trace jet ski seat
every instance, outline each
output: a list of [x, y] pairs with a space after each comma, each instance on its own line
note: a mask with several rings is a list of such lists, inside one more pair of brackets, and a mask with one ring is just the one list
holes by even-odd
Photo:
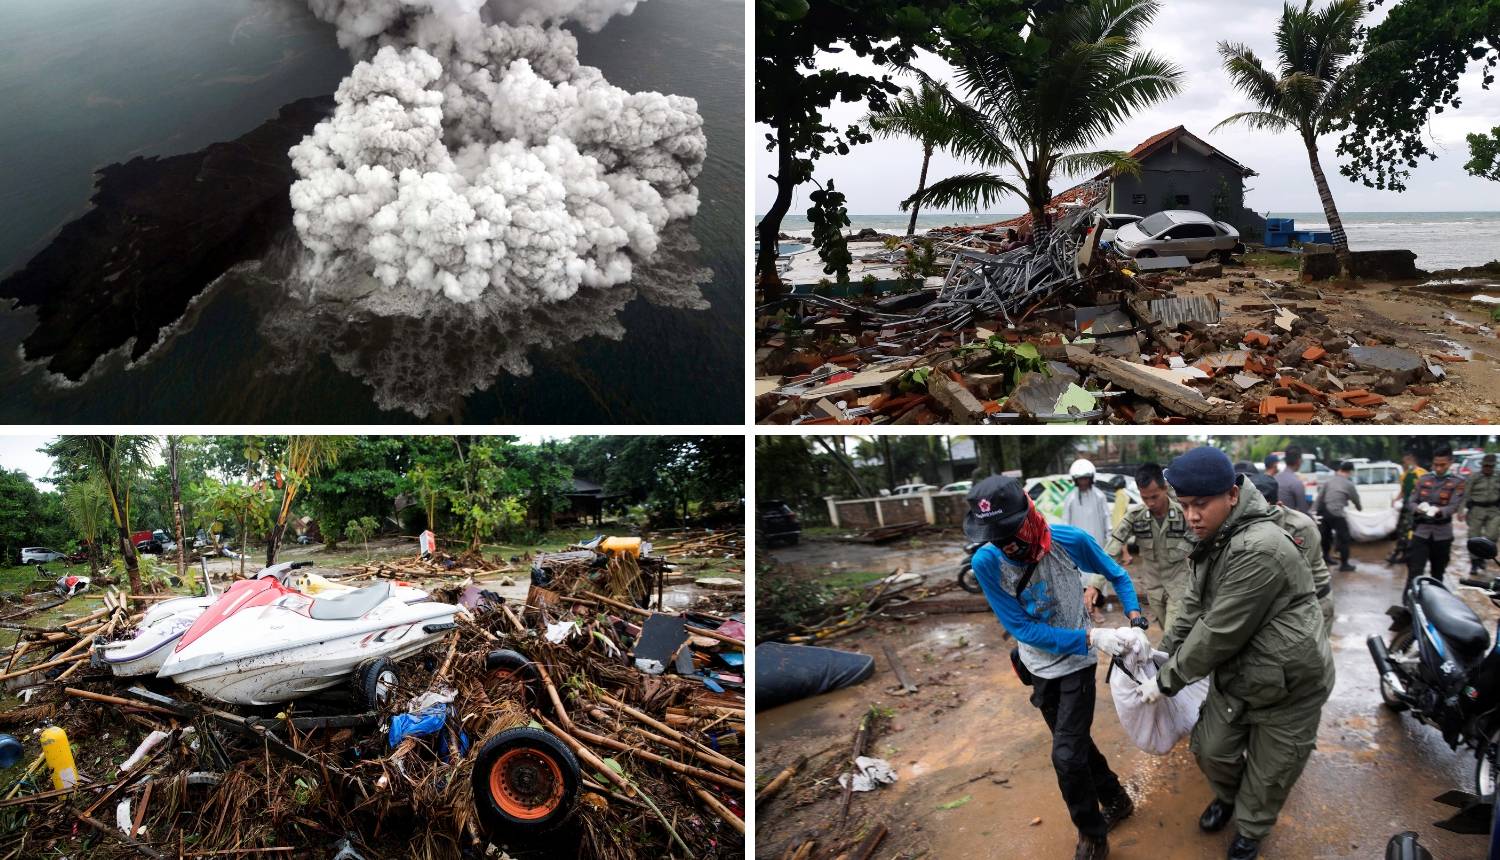
[[315, 599], [309, 610], [310, 617], [317, 620], [349, 620], [361, 617], [390, 598], [392, 590], [391, 582], [381, 582], [339, 596]]
[[1460, 662], [1473, 662], [1483, 657], [1489, 648], [1489, 635], [1478, 615], [1460, 598], [1435, 579], [1425, 576], [1420, 582], [1419, 602], [1428, 621], [1460, 658]]

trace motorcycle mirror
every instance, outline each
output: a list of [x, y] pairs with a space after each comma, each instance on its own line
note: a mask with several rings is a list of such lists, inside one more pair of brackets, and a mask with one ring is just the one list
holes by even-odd
[[1467, 542], [1467, 550], [1472, 557], [1488, 560], [1494, 560], [1500, 553], [1500, 549], [1494, 540], [1486, 537], [1470, 537]]

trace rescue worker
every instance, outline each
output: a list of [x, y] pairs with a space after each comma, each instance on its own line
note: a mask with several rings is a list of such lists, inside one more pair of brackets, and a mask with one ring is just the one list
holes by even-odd
[[1466, 485], [1462, 478], [1449, 472], [1452, 462], [1452, 449], [1445, 445], [1434, 450], [1431, 472], [1419, 478], [1405, 504], [1405, 508], [1412, 513], [1413, 521], [1412, 539], [1407, 554], [1408, 579], [1421, 575], [1430, 560], [1432, 577], [1441, 581], [1449, 561], [1454, 537], [1451, 518], [1462, 506]]
[[1133, 802], [1090, 737], [1097, 683], [1095, 649], [1112, 656], [1149, 646], [1143, 630], [1134, 627], [1094, 629], [1082, 601], [1082, 574], [1101, 573], [1113, 584], [1130, 619], [1141, 617], [1131, 578], [1083, 530], [1064, 524], [1050, 526], [1014, 477], [991, 476], [975, 484], [967, 496], [969, 511], [963, 525], [967, 538], [984, 544], [973, 554], [972, 567], [989, 604], [1004, 627], [1019, 643], [1017, 656], [1032, 686], [1031, 703], [1040, 710], [1052, 736], [1052, 760], [1061, 792], [1079, 834], [1074, 860], [1097, 860], [1108, 855], [1107, 831], [1134, 811]]
[[[1109, 528], [1109, 508], [1107, 496], [1095, 483], [1095, 468], [1090, 460], [1081, 458], [1074, 461], [1070, 467], [1069, 474], [1075, 485], [1065, 496], [1062, 503], [1062, 522], [1085, 531], [1100, 547], [1108, 540]], [[1096, 609], [1101, 591], [1107, 586], [1104, 577], [1094, 576], [1087, 578], [1085, 583], [1084, 602], [1096, 621], [1102, 621], [1103, 617]]]
[[1320, 548], [1321, 541], [1319, 525], [1313, 518], [1278, 503], [1278, 488], [1274, 479], [1266, 475], [1257, 475], [1252, 478], [1252, 482], [1271, 507], [1271, 516], [1293, 540], [1298, 546], [1303, 559], [1311, 570], [1320, 608], [1323, 616], [1323, 627], [1325, 638], [1331, 635], [1334, 613], [1334, 606], [1331, 596], [1331, 575], [1323, 553]]
[[1229, 860], [1254, 860], [1315, 744], [1322, 707], [1333, 687], [1334, 671], [1311, 573], [1294, 541], [1273, 521], [1269, 507], [1247, 478], [1236, 475], [1228, 458], [1220, 450], [1202, 446], [1176, 458], [1165, 473], [1199, 542], [1191, 554], [1193, 571], [1180, 614], [1158, 647], [1171, 655], [1156, 677], [1141, 684], [1142, 700], [1148, 703], [1180, 691], [1189, 683], [1211, 675], [1210, 691], [1191, 735], [1191, 748], [1215, 795], [1197, 822], [1202, 830], [1215, 833], [1234, 820], [1237, 834], [1227, 848]]
[[1172, 620], [1178, 612], [1190, 572], [1188, 556], [1194, 546], [1180, 504], [1171, 496], [1159, 464], [1149, 463], [1140, 467], [1136, 474], [1136, 485], [1144, 506], [1131, 509], [1112, 531], [1105, 547], [1107, 553], [1128, 567], [1135, 563], [1135, 580], [1143, 586], [1152, 612], [1163, 632], [1170, 629]]
[[1264, 474], [1274, 480], [1279, 470], [1280, 459], [1274, 454], [1269, 454], [1263, 459]]
[[[1485, 537], [1500, 542], [1500, 476], [1495, 472], [1496, 454], [1490, 453], [1482, 457], [1480, 474], [1468, 477], [1465, 495], [1465, 506], [1469, 537]], [[1485, 560], [1471, 555], [1471, 575], [1477, 576], [1484, 569]]]
[[1299, 447], [1290, 445], [1284, 453], [1282, 470], [1275, 475], [1279, 488], [1279, 501], [1288, 507], [1306, 514], [1310, 513], [1311, 507], [1306, 494], [1306, 489], [1299, 475], [1299, 471], [1302, 459], [1302, 453]]
[[1399, 499], [1400, 509], [1396, 537], [1396, 544], [1386, 561], [1389, 565], [1405, 561], [1409, 551], [1413, 521], [1413, 512], [1407, 509], [1405, 503], [1413, 491], [1416, 483], [1427, 471], [1418, 464], [1416, 453], [1408, 448], [1402, 455], [1401, 460], [1403, 468], [1400, 478], [1401, 495]]
[[1332, 564], [1331, 551], [1336, 548], [1340, 558], [1339, 572], [1350, 572], [1355, 569], [1349, 562], [1351, 540], [1346, 511], [1349, 503], [1362, 512], [1362, 505], [1358, 490], [1352, 479], [1355, 464], [1345, 460], [1338, 466], [1338, 471], [1325, 482], [1318, 492], [1317, 509], [1322, 518], [1320, 532], [1322, 547], [1322, 559], [1325, 565]]

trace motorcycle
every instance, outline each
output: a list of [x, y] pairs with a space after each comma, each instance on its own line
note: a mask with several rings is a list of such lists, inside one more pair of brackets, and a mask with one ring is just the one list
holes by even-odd
[[[1500, 655], [1478, 615], [1438, 580], [1423, 575], [1408, 580], [1401, 605], [1386, 610], [1392, 619], [1390, 643], [1379, 635], [1369, 636], [1366, 642], [1380, 677], [1381, 695], [1385, 705], [1395, 712], [1411, 711], [1418, 720], [1438, 729], [1452, 750], [1462, 745], [1475, 754], [1474, 796], [1486, 806], [1493, 803], [1500, 772]], [[1488, 538], [1470, 538], [1467, 549], [1476, 558], [1494, 559], [1500, 551]], [[1484, 588], [1495, 605], [1500, 605], [1500, 591], [1490, 582], [1461, 578], [1460, 584]], [[1482, 810], [1487, 825], [1489, 809]]]
[[958, 575], [958, 584], [964, 590], [973, 594], [983, 594], [982, 589], [973, 570], [972, 564], [974, 554], [984, 544], [980, 543], [970, 543], [965, 546], [965, 557]]

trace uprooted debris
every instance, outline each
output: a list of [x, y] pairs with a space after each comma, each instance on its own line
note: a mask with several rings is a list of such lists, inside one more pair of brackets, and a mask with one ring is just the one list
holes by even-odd
[[[64, 728], [78, 763], [74, 790], [52, 790], [47, 767], [35, 766], [2, 789], [0, 851], [9, 856], [41, 856], [55, 852], [103, 857], [231, 855], [450, 858], [487, 855], [485, 842], [502, 845], [512, 857], [695, 858], [743, 857], [744, 721], [742, 622], [699, 612], [677, 616], [640, 608], [631, 590], [612, 590], [637, 575], [623, 557], [609, 561], [604, 578], [571, 577], [554, 590], [534, 588], [524, 605], [483, 591], [444, 639], [398, 664], [395, 688], [377, 712], [349, 713], [346, 694], [327, 694], [262, 708], [228, 706], [152, 678], [148, 689], [90, 664], [88, 647], [95, 637], [120, 634], [138, 619], [112, 594], [101, 610], [54, 628], [24, 629], [4, 677], [21, 686], [22, 704], [0, 713], [0, 728], [21, 738], [36, 757], [35, 735], [44, 725]], [[657, 675], [636, 668], [647, 630], [665, 623], [684, 634]]]
[[[1302, 423], [1401, 419], [1386, 399], [1404, 393], [1426, 399], [1446, 376], [1445, 365], [1466, 360], [1464, 355], [1400, 347], [1389, 332], [1334, 326], [1320, 307], [1321, 291], [1260, 278], [1211, 261], [1178, 271], [1140, 272], [1140, 266], [1097, 249], [1097, 213], [1089, 208], [1065, 214], [1033, 243], [996, 254], [959, 248], [952, 251], [945, 285], [873, 299], [792, 294], [758, 308], [756, 408], [759, 423], [799, 424], [1192, 423]], [[1191, 280], [1224, 279], [1228, 270], [1227, 292], [1259, 296], [1266, 301], [1238, 308], [1260, 315], [1254, 326], [1225, 320], [1218, 297], [1178, 295], [1175, 289]]]

